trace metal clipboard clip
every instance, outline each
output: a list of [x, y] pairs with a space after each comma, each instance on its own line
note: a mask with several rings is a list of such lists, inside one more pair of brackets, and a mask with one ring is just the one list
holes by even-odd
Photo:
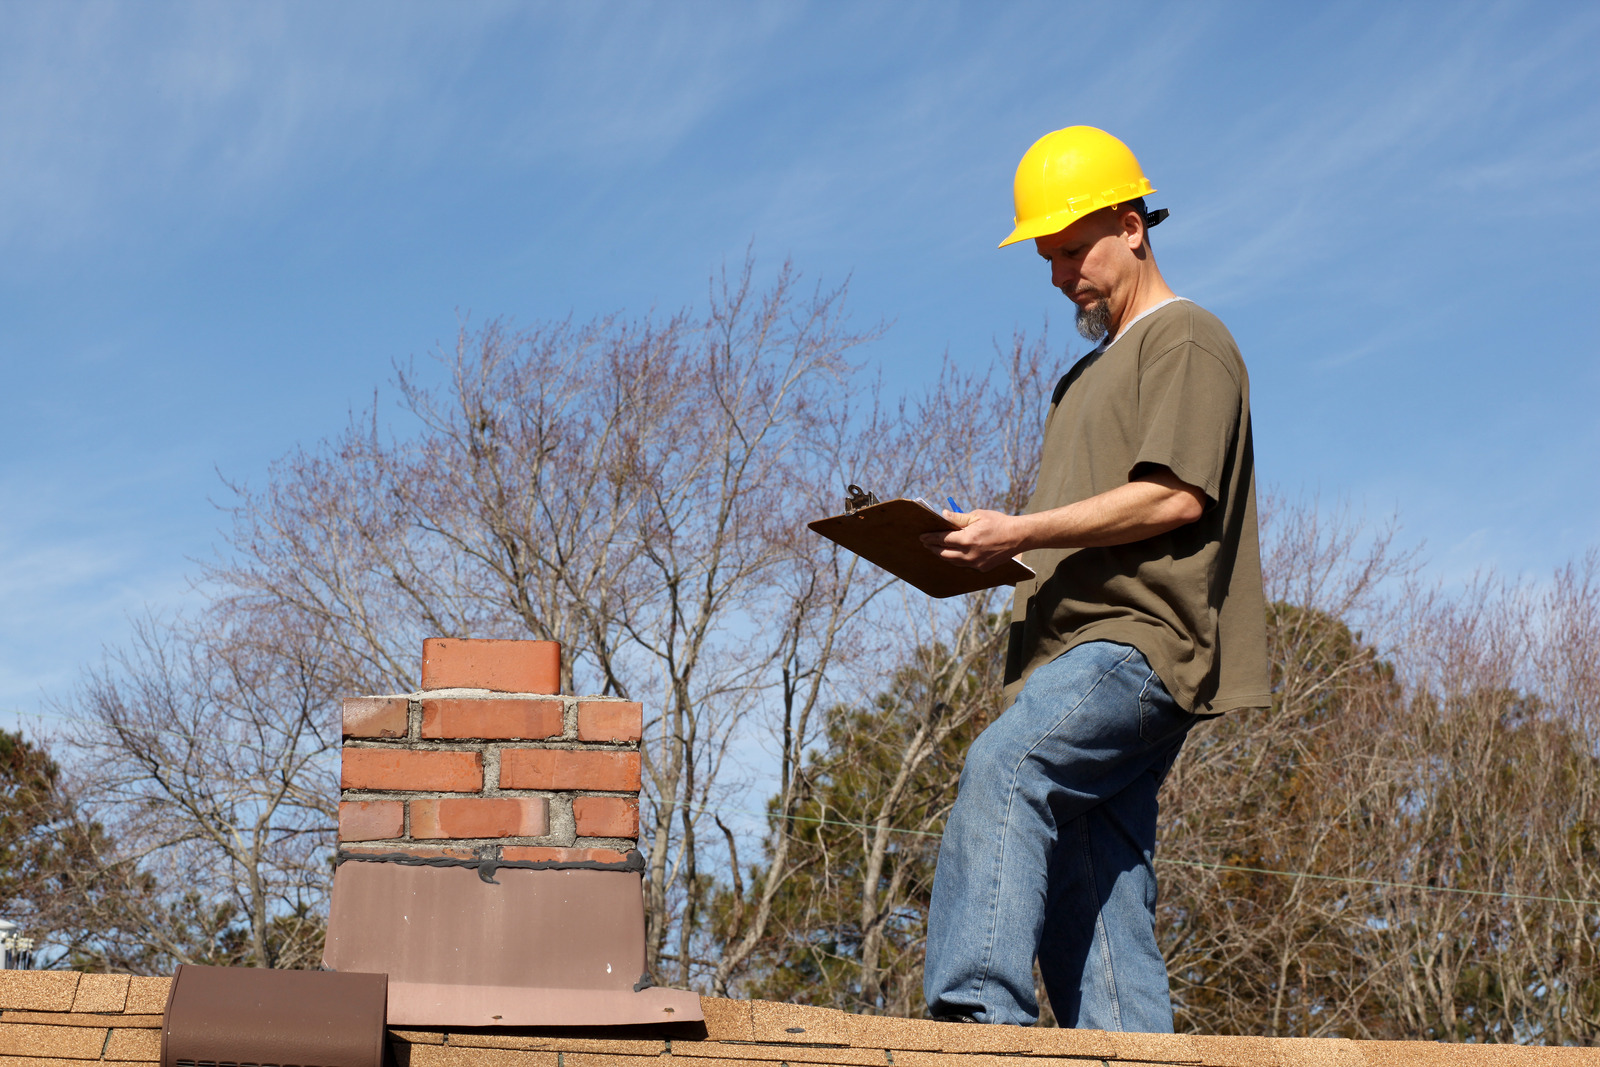
[[850, 515], [862, 509], [880, 503], [875, 494], [869, 492], [854, 484], [848, 484], [845, 499], [845, 514]]

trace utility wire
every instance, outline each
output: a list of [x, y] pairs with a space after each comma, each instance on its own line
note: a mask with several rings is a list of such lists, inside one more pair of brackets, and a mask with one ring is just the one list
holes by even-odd
[[[1156, 862], [1202, 869], [1258, 874], [1279, 877], [1308, 879], [1327, 882], [1525, 901], [1557, 903], [1600, 908], [1600, 901], [1402, 882], [1213, 863], [1156, 856]], [[793, 821], [865, 830], [877, 830], [877, 825], [814, 816], [793, 815], [786, 818]], [[706, 814], [737, 814], [762, 818], [772, 818], [771, 813], [729, 808], [713, 809], [702, 805], [678, 804], [673, 806]], [[82, 717], [46, 712], [28, 712], [12, 709], [11, 713], [20, 717], [24, 715], [92, 724], [99, 721]], [[942, 838], [942, 832], [888, 826], [889, 833], [937, 838]], [[272, 751], [242, 742], [233, 742], [234, 746], [253, 749], [272, 756]], [[311, 754], [314, 758], [328, 758], [336, 754], [331, 749]], [[181, 731], [157, 729], [153, 733], [186, 736]]]
[[1547, 902], [1600, 907], [1600, 901], [1513, 893], [1507, 892], [1357, 878], [1347, 876], [1325, 875], [1308, 872], [1297, 872], [1165, 858], [1157, 856], [1157, 861], [1199, 868], [1262, 874], [1335, 882], [1498, 898], [1502, 899]]
[[[1502, 899], [1560, 903], [1584, 906], [1600, 907], [1600, 900], [1592, 900], [1523, 894], [1500, 891], [1472, 889], [1341, 876], [1213, 863], [1155, 856], [1155, 862], [1206, 869], [1316, 880], [1340, 883], [1489, 897]], [[877, 830], [878, 826], [812, 816], [793, 815], [787, 818], [797, 821], [839, 826], [856, 829]], [[724, 808], [714, 810], [700, 805], [679, 804], [691, 810], [714, 814], [723, 813], [772, 817], [771, 814]], [[892, 827], [887, 827], [888, 832], [939, 838], [943, 836], [941, 832]]]

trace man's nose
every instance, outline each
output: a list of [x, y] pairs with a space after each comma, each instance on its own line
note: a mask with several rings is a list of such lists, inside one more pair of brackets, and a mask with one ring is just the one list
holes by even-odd
[[1071, 283], [1075, 281], [1075, 275], [1068, 266], [1058, 260], [1051, 260], [1051, 269], [1052, 285], [1057, 288], [1064, 289]]

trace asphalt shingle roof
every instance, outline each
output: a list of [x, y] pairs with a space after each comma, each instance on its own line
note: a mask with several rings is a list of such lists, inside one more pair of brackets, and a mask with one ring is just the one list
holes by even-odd
[[[1600, 1067], [1600, 1049], [1420, 1042], [1128, 1034], [1093, 1031], [953, 1024], [869, 1016], [773, 1002], [702, 998], [705, 1025], [679, 1025], [670, 1032], [620, 1027], [579, 1032], [429, 1029], [390, 1029], [390, 1044], [398, 1067], [870, 1067], [1376, 1067]], [[36, 971], [0, 971], [0, 1067], [80, 1067], [87, 1062], [159, 1063], [161, 1027], [171, 979]]]

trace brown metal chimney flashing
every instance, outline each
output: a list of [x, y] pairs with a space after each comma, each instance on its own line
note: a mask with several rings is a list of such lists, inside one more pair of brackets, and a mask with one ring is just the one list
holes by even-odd
[[268, 1067], [383, 1067], [388, 980], [385, 974], [303, 971], [180, 965], [170, 988], [162, 1031], [161, 1058], [162, 1067], [194, 1067], [201, 1064], [249, 1064]]
[[679, 990], [653, 988], [646, 977], [641, 875], [627, 871], [502, 869], [493, 885], [468, 870], [352, 863], [339, 867], [325, 958], [334, 966], [359, 970], [384, 969], [390, 976], [389, 1022], [409, 1027], [584, 1026], [663, 1024], [700, 1020], [699, 997]]

